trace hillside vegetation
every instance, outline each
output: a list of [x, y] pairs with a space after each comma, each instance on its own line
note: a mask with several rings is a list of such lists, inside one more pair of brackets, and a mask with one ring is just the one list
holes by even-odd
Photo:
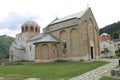
[[0, 35], [0, 58], [8, 58], [9, 56], [9, 48], [14, 39], [14, 38], [6, 35], [2, 35], [1, 37]]
[[108, 33], [113, 37], [114, 32], [115, 33], [118, 33], [119, 37], [120, 35], [120, 21], [119, 20], [118, 22], [108, 25], [104, 27], [99, 30], [100, 34], [104, 33]]

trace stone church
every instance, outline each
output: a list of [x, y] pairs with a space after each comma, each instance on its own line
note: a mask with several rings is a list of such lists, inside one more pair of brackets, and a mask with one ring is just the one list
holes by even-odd
[[35, 22], [30, 20], [30, 21], [25, 22], [21, 27], [22, 30], [21, 33], [16, 35], [16, 39], [15, 40], [12, 44], [10, 48], [10, 56], [9, 60], [12, 61], [16, 61], [25, 60], [39, 62], [53, 62], [57, 60], [61, 60], [74, 61], [86, 60], [99, 59], [100, 57], [99, 37], [99, 30], [91, 9], [92, 8], [88, 8], [83, 11], [78, 13], [77, 13], [61, 18], [57, 18], [54, 20], [47, 26], [43, 29], [43, 33], [40, 33], [40, 29], [39, 25]]

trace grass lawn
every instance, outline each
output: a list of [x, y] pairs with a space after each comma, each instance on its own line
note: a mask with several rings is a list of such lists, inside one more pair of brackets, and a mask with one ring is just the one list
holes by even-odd
[[104, 65], [108, 63], [108, 62], [99, 61], [96, 61], [92, 62], [59, 62], [49, 63], [37, 64], [29, 63], [21, 65], [5, 66], [0, 66], [0, 77], [5, 77], [5, 80], [22, 80], [26, 78], [33, 78], [31, 77], [41, 78], [43, 80], [56, 80], [62, 78], [69, 78], [82, 74], [98, 67]]
[[116, 78], [103, 76], [100, 80], [120, 80], [120, 79], [116, 79]]
[[105, 56], [103, 59], [106, 58], [105, 59], [108, 58], [106, 59], [120, 59], [120, 56], [115, 56], [111, 57], [107, 57], [105, 58]]

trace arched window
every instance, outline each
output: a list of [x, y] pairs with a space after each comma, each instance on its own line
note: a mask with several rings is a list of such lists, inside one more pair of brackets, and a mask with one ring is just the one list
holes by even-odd
[[30, 31], [33, 31], [33, 27], [30, 27]]
[[35, 28], [35, 32], [37, 32], [37, 28]]
[[28, 27], [27, 28], [26, 26], [25, 31], [28, 31]]
[[24, 32], [24, 26], [22, 29], [22, 32]]
[[31, 44], [29, 47], [29, 48], [31, 52], [32, 47]]
[[63, 49], [67, 49], [67, 42], [65, 41], [63, 41]]

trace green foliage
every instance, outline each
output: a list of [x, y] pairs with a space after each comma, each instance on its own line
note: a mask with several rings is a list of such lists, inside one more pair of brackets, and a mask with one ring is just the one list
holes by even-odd
[[0, 58], [8, 58], [9, 56], [9, 48], [14, 39], [13, 37], [10, 37], [6, 35], [2, 35], [4, 36], [0, 36]]
[[[84, 73], [94, 69], [100, 66], [107, 64], [109, 62], [99, 61], [96, 61], [92, 62], [56, 62], [50, 63], [36, 64], [26, 63], [28, 64], [23, 63], [23, 65], [19, 65], [5, 66], [0, 66], [0, 76], [5, 77], [6, 79], [4, 80], [7, 80], [7, 79], [8, 78], [12, 78], [12, 79], [13, 80], [24, 80], [25, 78], [29, 78], [33, 77], [40, 78], [43, 80], [59, 80], [61, 78], [70, 78], [76, 76], [77, 76]], [[11, 80], [11, 79], [8, 79], [8, 80]]]
[[116, 55], [116, 56], [120, 56], [120, 47], [119, 49], [115, 51]]
[[119, 37], [118, 33], [114, 32], [112, 38], [113, 39], [119, 39]]
[[118, 79], [111, 77], [104, 76], [98, 80], [120, 80], [120, 79]]
[[99, 30], [100, 35], [101, 34], [104, 33], [107, 33], [111, 35], [112, 37], [114, 32], [119, 34], [117, 35], [120, 35], [120, 21], [116, 22], [118, 23], [114, 23], [104, 27]]
[[109, 51], [108, 48], [104, 48], [104, 49], [101, 53], [105, 55], [107, 57]]

